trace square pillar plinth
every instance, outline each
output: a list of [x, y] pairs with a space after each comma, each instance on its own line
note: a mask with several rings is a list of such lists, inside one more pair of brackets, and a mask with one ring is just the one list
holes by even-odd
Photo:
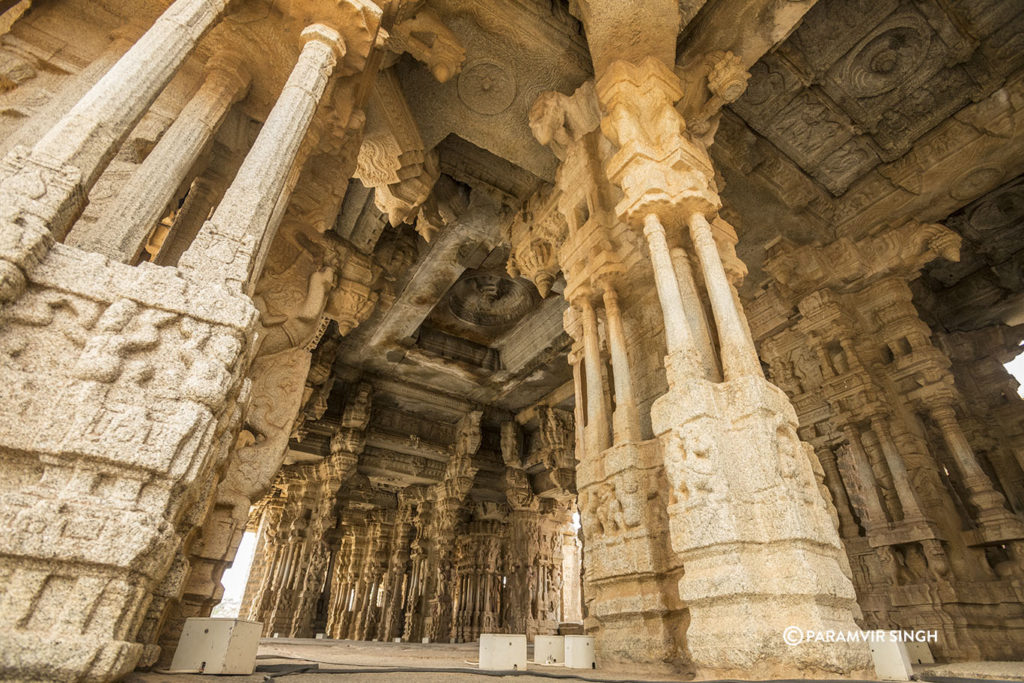
[[691, 615], [685, 641], [699, 676], [740, 678], [801, 677], [831, 677], [863, 674], [872, 668], [867, 644], [810, 642], [789, 646], [782, 637], [788, 626], [817, 631], [857, 631], [853, 618], [856, 602], [851, 578], [844, 573], [843, 550], [815, 473], [813, 449], [797, 437], [795, 412], [783, 392], [759, 376], [749, 376], [718, 383], [695, 380], [683, 388], [673, 387], [652, 406], [652, 421], [663, 448], [666, 473], [675, 498], [668, 508], [671, 544], [684, 566], [678, 590]]
[[57, 243], [29, 274], [25, 293], [0, 309], [0, 358], [5, 380], [0, 388], [0, 413], [7, 417], [0, 429], [0, 514], [6, 532], [0, 536], [0, 591], [5, 597], [0, 623], [0, 678], [24, 680], [115, 680], [134, 668], [144, 648], [137, 636], [157, 593], [180, 594], [187, 571], [172, 561], [182, 552], [192, 513], [206, 504], [216, 465], [227, 455], [255, 325], [256, 309], [248, 298], [181, 278], [173, 269], [144, 266], [134, 268]]

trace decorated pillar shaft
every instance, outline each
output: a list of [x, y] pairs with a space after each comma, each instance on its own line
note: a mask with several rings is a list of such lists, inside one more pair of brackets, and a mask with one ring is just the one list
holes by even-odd
[[330, 27], [314, 23], [303, 31], [304, 46], [297, 62], [278, 100], [263, 126], [253, 146], [216, 210], [179, 262], [179, 269], [208, 281], [230, 283], [237, 288], [250, 291], [254, 285], [254, 275], [260, 272], [265, 253], [274, 236], [267, 229], [298, 155], [300, 146], [340, 55], [345, 55], [346, 46], [339, 33]]
[[164, 213], [187, 174], [210, 143], [232, 105], [246, 93], [250, 77], [244, 65], [236, 58], [221, 56], [213, 58], [206, 66], [206, 79], [119, 193], [118, 197], [97, 222], [88, 227], [88, 234], [79, 236], [80, 228], [69, 234], [69, 242], [86, 250], [97, 252], [124, 263], [133, 263], [142, 251], [148, 236]]

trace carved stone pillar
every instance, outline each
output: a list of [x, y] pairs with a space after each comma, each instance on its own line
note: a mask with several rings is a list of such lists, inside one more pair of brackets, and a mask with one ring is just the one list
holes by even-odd
[[861, 443], [859, 435], [852, 426], [847, 425], [844, 429], [847, 440], [847, 447], [853, 463], [854, 472], [858, 479], [857, 491], [864, 507], [862, 521], [865, 527], [869, 529], [873, 526], [881, 528], [887, 524], [887, 520], [870, 463]]
[[587, 423], [584, 432], [589, 442], [586, 447], [593, 452], [600, 452], [609, 446], [609, 433], [610, 421], [606, 410], [607, 402], [604, 384], [604, 375], [601, 364], [600, 340], [596, 313], [587, 295], [581, 295], [574, 303], [580, 311], [582, 326], [584, 354], [584, 364], [586, 373]]
[[148, 236], [162, 216], [188, 173], [216, 133], [231, 106], [246, 94], [250, 77], [246, 68], [236, 56], [220, 55], [213, 57], [206, 66], [206, 79], [132, 176], [115, 201], [97, 222], [89, 226], [85, 235], [77, 228], [68, 235], [68, 243], [88, 251], [94, 251], [124, 263], [133, 263], [140, 254]]
[[712, 340], [707, 316], [695, 280], [689, 257], [684, 249], [678, 247], [670, 250], [685, 314], [687, 319], [692, 337], [700, 358], [700, 366], [706, 379], [713, 381], [721, 381], [721, 375]]
[[281, 94], [235, 178], [214, 213], [179, 262], [180, 269], [198, 278], [213, 282], [222, 282], [251, 293], [268, 247], [274, 236], [267, 229], [299, 153], [299, 149], [339, 57], [346, 53], [345, 43], [337, 31], [321, 24], [313, 24], [303, 31], [304, 47]]
[[605, 307], [608, 335], [608, 342], [612, 363], [615, 394], [615, 409], [613, 415], [613, 432], [615, 444], [625, 441], [636, 441], [640, 439], [640, 431], [639, 418], [627, 354], [627, 342], [617, 295], [611, 282], [604, 285], [603, 298]]
[[[616, 209], [619, 219], [647, 237], [654, 276], [665, 319], [667, 392], [652, 403], [651, 424], [660, 446], [672, 499], [664, 503], [673, 554], [685, 569], [678, 578], [678, 594], [690, 613], [684, 646], [700, 676], [744, 675], [752, 667], [781, 671], [858, 672], [871, 667], [865, 645], [805, 643], [798, 647], [779, 647], [779, 634], [791, 623], [818, 630], [854, 629], [855, 593], [845, 570], [844, 552], [814, 471], [812, 447], [798, 438], [796, 413], [783, 392], [765, 380], [708, 219], [721, 208], [710, 159], [701, 141], [691, 137], [674, 104], [684, 95], [677, 77], [662, 61], [648, 56], [639, 62], [614, 61], [598, 72], [597, 91], [604, 115], [600, 128], [618, 148], [604, 163], [608, 177], [622, 189], [623, 196]], [[677, 233], [688, 224], [718, 332], [723, 382], [708, 381], [716, 369], [702, 367], [691, 337], [669, 248], [685, 246]], [[681, 354], [682, 368], [671, 361]]]
[[204, 174], [194, 180], [182, 205], [176, 215], [154, 261], [157, 265], [168, 266], [175, 266], [192, 242], [228, 185], [228, 178]]
[[669, 250], [664, 227], [656, 214], [652, 213], [644, 217], [644, 234], [647, 238], [654, 275], [655, 282], [662, 308], [668, 352], [666, 359], [666, 371], [671, 374], [673, 382], [684, 382], [689, 375], [702, 374], [697, 355], [686, 320], [679, 286]]
[[978, 463], [968, 441], [962, 431], [952, 406], [946, 403], [939, 403], [930, 407], [930, 414], [938, 427], [949, 451], [957, 465], [968, 493], [969, 502], [978, 509], [978, 520], [982, 526], [1006, 526], [1008, 531], [1017, 537], [1024, 528], [1024, 524], [1005, 508], [1005, 498], [995, 490], [990, 480]]
[[19, 146], [11, 150], [0, 165], [0, 281], [0, 302], [15, 299], [25, 288], [25, 272], [39, 262], [53, 241], [62, 239], [82, 210], [87, 193], [117, 150], [119, 144], [141, 118], [160, 92], [226, 7], [228, 0], [177, 0], [133, 46], [31, 150]]
[[761, 376], [760, 363], [741, 312], [734, 297], [732, 288], [722, 263], [717, 246], [712, 234], [710, 225], [702, 213], [694, 213], [689, 218], [690, 236], [702, 269], [719, 336], [719, 345], [723, 369], [726, 380], [748, 375]]
[[80, 71], [62, 82], [60, 91], [56, 93], [41, 107], [35, 110], [30, 119], [22, 123], [0, 142], [0, 156], [5, 156], [12, 149], [17, 146], [31, 147], [70, 110], [134, 44], [121, 29], [111, 35], [111, 42], [101, 54]]
[[905, 464], [897, 449], [892, 437], [889, 427], [884, 418], [875, 416], [871, 421], [872, 430], [877, 437], [893, 481], [903, 512], [904, 520], [923, 520], [923, 515], [919, 501], [910, 481]]

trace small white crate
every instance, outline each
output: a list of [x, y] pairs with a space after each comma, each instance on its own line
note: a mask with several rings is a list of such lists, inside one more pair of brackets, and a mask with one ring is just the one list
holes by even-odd
[[483, 670], [527, 670], [527, 642], [525, 634], [481, 634], [479, 648], [479, 668]]
[[934, 658], [927, 643], [916, 641], [907, 641], [905, 644], [911, 664], [935, 664]]
[[908, 681], [913, 673], [906, 646], [903, 642], [884, 640], [870, 641], [870, 648], [876, 674], [880, 680], [895, 681]]
[[563, 665], [565, 661], [565, 641], [563, 636], [545, 636], [539, 635], [535, 636], [534, 645], [533, 663], [541, 665]]
[[592, 669], [596, 668], [594, 637], [590, 636], [574, 635], [565, 635], [564, 640], [565, 667], [572, 668]]
[[227, 618], [187, 618], [171, 664], [171, 670], [201, 671], [206, 674], [253, 674], [256, 664], [256, 656], [263, 623]]

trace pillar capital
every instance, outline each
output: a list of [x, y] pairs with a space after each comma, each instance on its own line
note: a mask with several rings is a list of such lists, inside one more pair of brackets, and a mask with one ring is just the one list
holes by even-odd
[[331, 47], [339, 61], [334, 73], [340, 77], [350, 76], [360, 72], [366, 67], [370, 51], [378, 41], [379, 34], [383, 35], [380, 30], [382, 11], [375, 3], [369, 0], [336, 0], [328, 12], [318, 17], [319, 21], [306, 27], [302, 33], [302, 39], [305, 45], [312, 41], [320, 42]]
[[205, 65], [208, 82], [217, 79], [225, 84], [229, 88], [238, 92], [237, 99], [241, 99], [245, 94], [251, 81], [251, 73], [247, 66], [245, 57], [241, 53], [228, 49], [218, 49]]
[[319, 42], [331, 48], [337, 59], [341, 60], [345, 56], [347, 49], [344, 41], [340, 33], [334, 29], [324, 24], [316, 23], [308, 26], [301, 32], [301, 38], [303, 45], [313, 42]]
[[638, 227], [649, 213], [657, 213], [661, 219], [678, 224], [696, 210], [710, 215], [720, 208], [721, 202], [714, 187], [714, 170], [705, 148], [687, 133], [685, 121], [674, 106], [683, 93], [678, 78], [668, 67], [652, 56], [637, 63], [618, 61], [611, 63], [597, 83], [597, 95], [606, 114], [601, 123], [602, 132], [620, 148], [607, 162], [606, 169], [610, 180], [622, 188], [624, 197], [615, 208], [619, 218]]

